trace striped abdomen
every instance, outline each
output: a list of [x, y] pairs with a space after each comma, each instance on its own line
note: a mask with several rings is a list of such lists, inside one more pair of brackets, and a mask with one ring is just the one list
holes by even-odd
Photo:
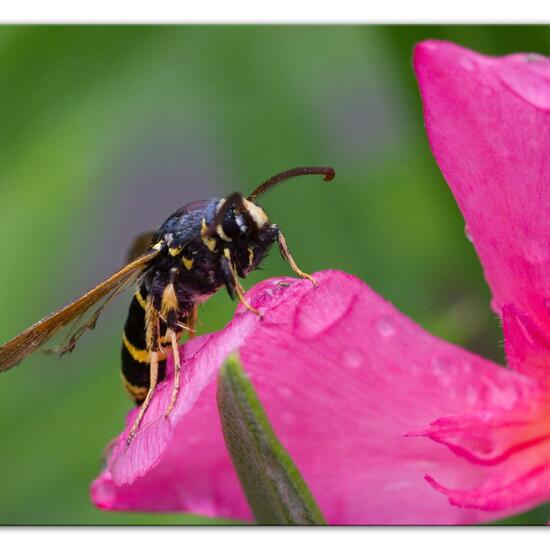
[[[135, 402], [139, 405], [144, 401], [150, 386], [150, 355], [146, 343], [146, 330], [145, 317], [147, 294], [143, 287], [136, 292], [131, 302], [123, 334], [122, 357], [122, 369], [121, 373], [125, 388]], [[159, 360], [158, 381], [162, 381], [166, 373], [166, 352], [158, 351]], [[164, 336], [166, 328], [162, 322], [161, 331], [161, 345], [166, 343]]]

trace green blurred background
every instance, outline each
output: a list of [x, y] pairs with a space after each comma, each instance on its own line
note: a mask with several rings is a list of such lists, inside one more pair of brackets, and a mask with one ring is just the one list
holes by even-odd
[[[424, 38], [442, 38], [494, 55], [526, 50], [550, 54], [550, 26], [295, 26], [40, 27], [0, 26], [0, 232], [2, 239], [0, 302], [0, 341], [7, 340], [45, 314], [88, 288], [122, 264], [134, 234], [156, 227], [176, 208], [198, 198], [224, 195], [235, 190], [246, 192], [274, 173], [297, 165], [328, 164], [337, 170], [335, 183], [325, 184], [318, 178], [298, 179], [263, 199], [263, 205], [283, 230], [298, 262], [307, 271], [334, 268], [354, 273], [431, 332], [493, 359], [503, 361], [501, 328], [489, 307], [489, 292], [473, 247], [465, 237], [463, 220], [428, 148], [411, 61], [413, 45]], [[126, 295], [107, 311], [95, 332], [84, 336], [74, 354], [63, 359], [37, 354], [0, 378], [0, 524], [103, 524], [206, 523], [196, 516], [125, 514], [100, 512], [90, 504], [88, 486], [100, 469], [104, 445], [120, 431], [130, 405], [119, 380], [120, 334], [129, 301]], [[203, 307], [201, 332], [219, 329], [231, 318], [235, 305], [221, 292]], [[291, 273], [276, 253], [246, 285], [267, 277]], [[550, 508], [542, 507], [512, 521], [540, 523], [548, 520]]]

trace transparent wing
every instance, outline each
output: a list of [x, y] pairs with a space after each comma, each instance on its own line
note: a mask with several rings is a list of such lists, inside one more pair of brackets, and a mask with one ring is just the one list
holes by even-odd
[[128, 252], [127, 261], [130, 262], [134, 260], [140, 256], [148, 250], [153, 243], [153, 239], [156, 234], [156, 231], [149, 231], [137, 235], [132, 244]]
[[[146, 265], [159, 253], [155, 249], [132, 261], [80, 297], [58, 310], [45, 317], [0, 347], [0, 371], [6, 371], [21, 362], [23, 358], [35, 351], [63, 328], [74, 322], [71, 335], [63, 348], [58, 352], [63, 353], [71, 350], [84, 331], [93, 327], [105, 305], [131, 282], [135, 281]], [[76, 326], [90, 307], [102, 299], [106, 298], [104, 302], [94, 313], [91, 320], [77, 328]]]

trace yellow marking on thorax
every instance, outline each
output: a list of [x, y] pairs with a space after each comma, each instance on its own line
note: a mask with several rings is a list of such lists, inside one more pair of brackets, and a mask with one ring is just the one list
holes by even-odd
[[177, 256], [183, 249], [183, 247], [176, 247], [174, 248], [169, 248], [169, 254], [172, 256]]
[[216, 247], [216, 239], [212, 237], [207, 237], [206, 234], [207, 230], [208, 232], [208, 227], [204, 218], [202, 220], [201, 235], [203, 244], [213, 253]]
[[142, 296], [140, 290], [138, 290], [134, 295], [140, 306], [145, 310], [146, 310], [147, 306], [147, 304], [145, 300]]
[[[134, 360], [140, 363], [148, 364], [150, 361], [150, 352], [146, 350], [141, 350], [134, 346], [127, 338], [125, 333], [123, 331], [123, 343], [126, 348], [131, 356]], [[163, 360], [166, 358], [166, 354], [163, 352], [158, 352], [159, 360]]]
[[152, 249], [155, 250], [159, 251], [161, 249], [163, 242], [164, 241], [160, 240], [152, 246]]
[[184, 256], [182, 256], [182, 262], [184, 266], [187, 270], [191, 270], [193, 268], [194, 260], [193, 258], [188, 258]]
[[249, 266], [253, 264], [252, 263], [254, 258], [254, 252], [252, 248], [250, 247], [248, 247], [248, 262]]

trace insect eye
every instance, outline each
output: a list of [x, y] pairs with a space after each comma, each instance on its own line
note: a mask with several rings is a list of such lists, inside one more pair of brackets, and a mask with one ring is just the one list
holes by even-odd
[[230, 215], [225, 218], [222, 224], [223, 231], [229, 238], [233, 239], [237, 238], [245, 233], [248, 229], [241, 214], [232, 211]]

